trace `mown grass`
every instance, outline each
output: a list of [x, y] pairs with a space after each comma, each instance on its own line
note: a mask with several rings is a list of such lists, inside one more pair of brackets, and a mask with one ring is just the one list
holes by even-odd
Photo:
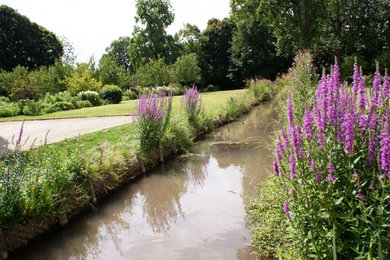
[[[126, 115], [134, 115], [137, 105], [137, 100], [131, 100], [129, 101], [124, 101], [119, 104], [115, 104], [93, 107], [64, 111], [57, 112], [38, 116], [28, 116], [24, 115], [4, 118], [0, 118], [0, 121], [16, 121], [31, 120], [54, 119], [66, 118], [89, 117], [105, 116]], [[202, 93], [203, 102], [205, 107], [205, 112], [212, 116], [218, 115], [218, 110], [226, 101], [230, 96], [235, 96], [243, 93], [245, 91], [241, 89], [239, 90], [222, 91], [214, 92]], [[173, 112], [181, 110], [181, 100], [182, 96], [175, 96], [173, 99]]]

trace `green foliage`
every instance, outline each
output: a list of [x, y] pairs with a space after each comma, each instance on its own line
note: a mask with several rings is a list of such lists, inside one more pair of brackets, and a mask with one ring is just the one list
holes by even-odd
[[138, 95], [136, 91], [131, 89], [127, 89], [129, 90], [125, 90], [123, 93], [123, 97], [127, 97], [129, 101], [130, 100], [137, 99], [138, 97]]
[[19, 66], [17, 66], [13, 71], [11, 76], [8, 79], [12, 81], [5, 83], [10, 85], [10, 98], [14, 101], [18, 101], [24, 99], [28, 99], [33, 100], [37, 98], [38, 96], [38, 89], [31, 77], [30, 79], [29, 74], [26, 68]]
[[274, 257], [283, 252], [283, 259], [301, 259], [299, 242], [293, 240], [294, 233], [289, 224], [282, 207], [284, 200], [284, 188], [275, 175], [270, 175], [259, 187], [259, 193], [257, 197], [251, 201], [247, 211], [250, 216], [252, 245], [254, 246], [256, 253], [259, 257]]
[[129, 49], [131, 42], [131, 38], [129, 37], [121, 37], [112, 42], [109, 47], [106, 48], [107, 55], [113, 58], [114, 58], [115, 61], [117, 65], [122, 67], [124, 71], [129, 72], [134, 70], [134, 68], [131, 63], [130, 58]]
[[22, 111], [24, 115], [32, 116], [36, 116], [44, 114], [45, 110], [46, 110], [47, 106], [44, 102], [38, 101], [28, 101], [24, 103], [23, 109]]
[[271, 91], [272, 86], [272, 82], [268, 80], [251, 80], [249, 83], [249, 88], [248, 88], [253, 94], [256, 100], [263, 101], [267, 101], [271, 99], [272, 93], [272, 89]]
[[81, 174], [81, 162], [76, 153], [66, 153], [65, 152], [45, 146], [25, 153], [18, 150], [10, 154], [0, 155], [0, 164], [2, 180], [0, 184], [0, 219], [2, 219], [2, 225], [11, 226], [18, 223], [27, 216], [33, 220], [39, 221], [51, 216], [58, 206], [62, 203], [66, 203], [66, 194], [75, 194], [83, 184], [77, 177]]
[[77, 100], [76, 103], [77, 108], [82, 108], [91, 107], [93, 106], [91, 102], [88, 100]]
[[177, 60], [173, 65], [172, 71], [173, 73], [173, 81], [179, 82], [186, 85], [190, 85], [192, 84], [199, 83], [201, 79], [200, 75], [201, 71], [198, 65], [198, 61], [197, 54], [193, 53], [190, 54], [181, 56]]
[[[223, 89], [229, 89], [235, 86], [233, 81], [227, 76], [230, 72], [231, 62], [229, 54], [229, 50], [231, 47], [232, 34], [235, 26], [231, 19], [226, 18], [221, 21], [215, 18], [208, 21], [207, 28], [203, 31], [201, 41], [201, 50], [199, 60], [200, 60], [199, 65], [202, 71], [202, 78], [205, 83], [215, 85]], [[241, 81], [237, 85], [243, 85]]]
[[31, 22], [27, 17], [21, 15], [13, 9], [5, 5], [0, 5], [0, 41], [3, 45], [0, 49], [0, 68], [11, 72], [16, 66], [23, 66], [30, 70], [43, 66], [48, 66], [54, 64], [55, 60], [61, 57], [63, 53], [63, 48], [61, 43], [57, 38], [54, 33], [50, 32], [41, 26]]
[[67, 89], [72, 95], [76, 95], [78, 93], [82, 91], [100, 91], [101, 87], [102, 87], [102, 83], [94, 78], [93, 76], [94, 76], [95, 71], [94, 71], [90, 69], [88, 64], [78, 64], [76, 71], [70, 76], [66, 78], [67, 85]]
[[177, 57], [177, 53], [175, 45], [173, 41], [173, 37], [167, 34], [165, 30], [174, 20], [174, 15], [172, 11], [170, 1], [168, 0], [137, 0], [136, 4], [137, 12], [135, 19], [141, 26], [134, 26], [133, 36], [129, 49], [130, 58], [132, 66], [134, 66], [136, 70], [140, 67], [152, 61], [161, 58], [168, 63], [172, 63]]
[[162, 58], [158, 58], [160, 59], [154, 60], [152, 61], [143, 66], [138, 69], [133, 77], [134, 77], [136, 84], [136, 85], [143, 86], [161, 86], [165, 84], [167, 84], [171, 82], [170, 69], [168, 65], [166, 65], [166, 64]]
[[289, 93], [293, 98], [293, 105], [295, 109], [294, 111], [296, 118], [302, 119], [305, 109], [311, 108], [311, 106], [318, 80], [318, 75], [315, 71], [312, 59], [312, 55], [308, 52], [299, 52], [295, 58], [293, 65], [289, 72], [276, 80], [275, 87], [277, 92], [277, 100], [276, 100], [279, 104], [279, 108], [281, 111], [285, 111], [285, 101]]
[[125, 71], [124, 71], [122, 66], [117, 64], [115, 58], [106, 54], [104, 55], [103, 55], [99, 62], [99, 75], [103, 85], [106, 85], [111, 84], [120, 86], [124, 84], [123, 80], [125, 76]]
[[0, 117], [10, 117], [19, 115], [21, 112], [21, 110], [18, 104], [12, 103], [5, 103], [0, 105]]
[[107, 102], [111, 104], [117, 104], [121, 102], [122, 100], [122, 91], [118, 86], [112, 85], [108, 85], [104, 86], [100, 93], [102, 98]]
[[77, 94], [78, 99], [84, 101], [88, 101], [94, 106], [99, 106], [103, 103], [102, 102], [101, 98], [98, 92], [94, 91], [82, 91]]
[[176, 36], [181, 47], [181, 52], [180, 50], [181, 55], [187, 55], [193, 53], [200, 53], [200, 47], [201, 49], [200, 43], [201, 33], [199, 29], [196, 25], [193, 25], [188, 23], [184, 25], [184, 28], [179, 31]]
[[193, 143], [193, 134], [192, 128], [189, 124], [187, 120], [183, 116], [183, 114], [179, 114], [172, 117], [166, 131], [163, 141], [164, 143], [168, 143], [173, 146], [176, 152], [188, 152], [190, 147]]
[[69, 102], [65, 101], [57, 101], [51, 105], [46, 109], [45, 110], [46, 113], [51, 113], [60, 111], [64, 111], [71, 110], [75, 108], [73, 104]]

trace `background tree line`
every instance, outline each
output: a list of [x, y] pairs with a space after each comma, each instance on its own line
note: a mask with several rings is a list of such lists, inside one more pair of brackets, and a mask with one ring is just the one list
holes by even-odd
[[390, 67], [390, 2], [386, 0], [230, 0], [231, 16], [221, 20], [213, 18], [209, 20], [206, 28], [202, 32], [196, 25], [186, 24], [176, 35], [169, 35], [165, 30], [174, 20], [174, 14], [169, 0], [137, 0], [136, 4], [137, 10], [135, 19], [137, 23], [131, 35], [118, 38], [107, 47], [105, 53], [97, 63], [92, 58], [90, 62], [74, 64], [75, 59], [66, 41], [58, 39], [54, 34], [31, 22], [11, 8], [4, 5], [0, 7], [0, 69], [0, 95], [12, 97], [36, 98], [47, 92], [56, 92], [69, 90], [72, 81], [92, 89], [99, 85], [114, 84], [126, 89], [138, 86], [156, 86], [172, 84], [189, 85], [196, 83], [202, 88], [212, 85], [224, 89], [242, 87], [247, 79], [262, 78], [274, 79], [278, 74], [285, 72], [292, 62], [292, 58], [298, 50], [308, 50], [312, 52], [317, 68], [328, 67], [337, 55], [343, 70], [352, 69], [353, 56], [358, 56], [360, 64], [373, 71], [374, 59], [378, 59], [383, 67]]

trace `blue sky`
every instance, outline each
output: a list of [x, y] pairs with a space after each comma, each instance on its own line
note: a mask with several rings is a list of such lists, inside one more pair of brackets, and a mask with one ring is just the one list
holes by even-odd
[[[72, 44], [78, 57], [78, 61], [88, 61], [91, 56], [94, 56], [95, 60], [99, 60], [105, 49], [112, 41], [122, 36], [130, 36], [132, 32], [135, 22], [134, 17], [136, 13], [135, 4], [135, 0], [24, 0], [0, 0], [0, 4], [5, 4], [15, 9], [20, 13], [28, 17], [31, 21], [35, 22], [60, 36], [66, 37]], [[215, 18], [222, 19], [229, 15], [229, 0], [170, 0], [175, 14], [175, 21], [168, 29], [169, 34], [173, 34], [182, 28], [185, 23], [196, 24], [201, 30], [205, 29], [207, 22], [210, 18]]]

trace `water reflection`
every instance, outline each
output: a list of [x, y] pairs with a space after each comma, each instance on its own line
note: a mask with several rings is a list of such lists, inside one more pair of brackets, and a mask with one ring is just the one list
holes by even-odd
[[[252, 197], [257, 184], [266, 177], [271, 166], [272, 159], [267, 147], [271, 142], [269, 135], [272, 131], [274, 114], [269, 106], [262, 106], [248, 117], [225, 127], [221, 128], [209, 138], [195, 146], [189, 159], [185, 161], [176, 160], [170, 161], [150, 174], [116, 193], [99, 206], [95, 212], [82, 218], [64, 230], [33, 245], [14, 257], [18, 259], [190, 259], [252, 259], [248, 232], [246, 228], [245, 197]], [[212, 143], [225, 141], [236, 142], [243, 142], [246, 144], [226, 149], [220, 149]]]

